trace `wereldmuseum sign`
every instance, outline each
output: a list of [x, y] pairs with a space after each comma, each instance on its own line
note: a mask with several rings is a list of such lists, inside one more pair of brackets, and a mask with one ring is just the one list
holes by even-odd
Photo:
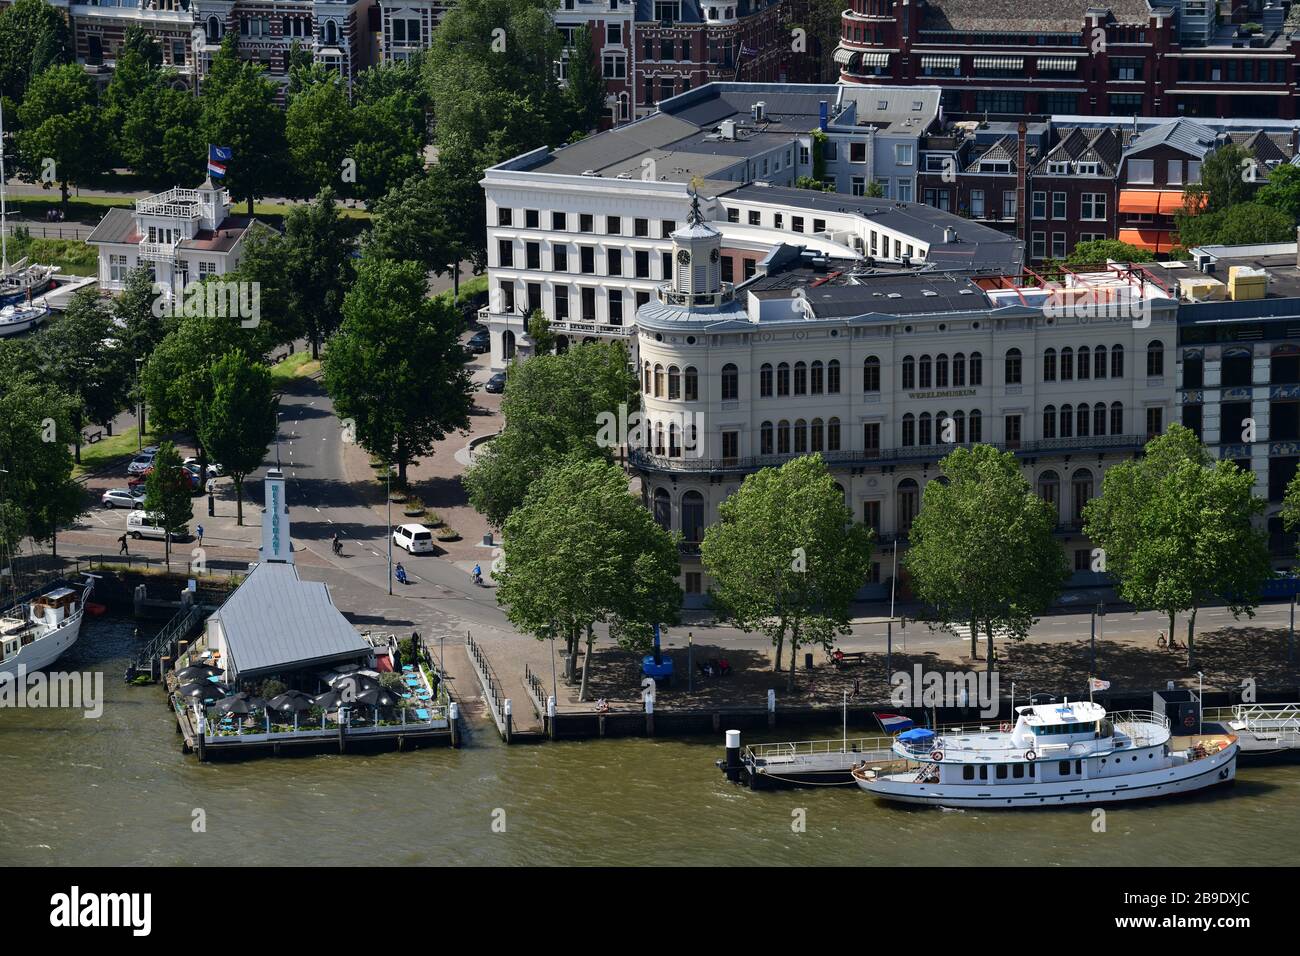
[[972, 388], [968, 389], [961, 389], [919, 392], [910, 392], [906, 394], [908, 398], [914, 400], [941, 399], [967, 397], [975, 396], [977, 393], [977, 389]]

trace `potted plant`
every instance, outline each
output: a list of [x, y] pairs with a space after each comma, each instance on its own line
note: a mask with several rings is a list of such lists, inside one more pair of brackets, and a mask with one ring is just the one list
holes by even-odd
[[425, 512], [425, 508], [423, 503], [419, 497], [412, 495], [407, 498], [403, 511], [403, 516], [414, 518], [420, 518], [424, 516]]
[[435, 535], [437, 540], [441, 542], [451, 542], [460, 540], [460, 535], [454, 529], [449, 526], [444, 525]]

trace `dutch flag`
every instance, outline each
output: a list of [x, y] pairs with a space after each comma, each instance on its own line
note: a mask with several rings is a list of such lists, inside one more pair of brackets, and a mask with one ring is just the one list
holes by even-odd
[[891, 714], [880, 713], [875, 715], [883, 730], [890, 735], [906, 731], [914, 726], [913, 721], [907, 717]]
[[232, 150], [228, 147], [210, 145], [207, 169], [210, 176], [221, 177], [226, 176], [226, 163], [232, 158]]

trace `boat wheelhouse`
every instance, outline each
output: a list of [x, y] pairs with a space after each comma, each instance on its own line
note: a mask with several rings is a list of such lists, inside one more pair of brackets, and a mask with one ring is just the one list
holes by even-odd
[[77, 642], [86, 605], [93, 591], [94, 577], [87, 575], [81, 584], [62, 581], [26, 597], [0, 613], [0, 675], [18, 675], [20, 667], [29, 672], [51, 665]]
[[1015, 708], [1016, 722], [992, 729], [913, 729], [896, 737], [893, 754], [907, 761], [907, 771], [889, 774], [863, 764], [853, 771], [854, 779], [866, 791], [891, 800], [954, 807], [1032, 807], [1103, 803], [1151, 798], [1195, 791], [1234, 780], [1238, 750], [1236, 735], [1215, 732], [1173, 736], [1167, 716], [1149, 711], [1132, 711], [1109, 714], [1099, 703], [1067, 702], [1062, 704], [1029, 705]]

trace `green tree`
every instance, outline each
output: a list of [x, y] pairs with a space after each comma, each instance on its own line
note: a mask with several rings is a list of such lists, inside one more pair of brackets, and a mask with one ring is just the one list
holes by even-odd
[[[162, 71], [151, 63], [146, 52], [125, 46], [116, 59], [112, 77], [101, 98], [100, 105], [107, 134], [110, 138], [113, 153], [124, 162], [132, 145], [124, 135], [124, 127], [130, 107], [138, 100], [145, 97], [163, 85]], [[128, 31], [137, 29], [134, 24]]]
[[578, 456], [558, 463], [541, 475], [529, 490], [525, 503], [511, 514], [505, 530], [503, 566], [496, 573], [498, 601], [506, 606], [511, 623], [541, 639], [562, 635], [566, 642], [567, 676], [573, 675], [581, 635], [585, 634], [586, 653], [578, 700], [586, 700], [595, 624], [609, 623], [611, 636], [626, 648], [640, 650], [648, 647], [655, 623], [676, 624], [682, 595], [676, 579], [680, 569], [676, 543], [629, 492], [625, 473], [614, 464]]
[[424, 110], [418, 98], [402, 90], [383, 97], [358, 102], [354, 109], [354, 140], [351, 146], [351, 155], [356, 165], [355, 195], [368, 202], [378, 200], [398, 185], [422, 171], [426, 123]]
[[1293, 222], [1300, 221], [1300, 167], [1285, 164], [1268, 171], [1268, 182], [1260, 188], [1255, 197], [1256, 202], [1273, 208], [1287, 216]]
[[53, 65], [71, 63], [73, 59], [71, 35], [65, 15], [45, 0], [16, 0], [0, 13], [0, 94], [17, 102], [22, 100], [31, 81]]
[[306, 337], [311, 344], [313, 358], [319, 357], [320, 344], [337, 329], [342, 320], [343, 302], [355, 276], [351, 255], [353, 247], [348, 224], [336, 203], [333, 191], [325, 187], [311, 204], [293, 207], [285, 219], [283, 239], [279, 244], [280, 285], [285, 319], [289, 328]]
[[211, 364], [212, 398], [204, 410], [198, 436], [206, 453], [221, 464], [234, 483], [237, 501], [237, 524], [242, 526], [242, 490], [245, 477], [261, 465], [277, 429], [275, 409], [277, 401], [267, 366], [251, 361], [242, 352], [231, 352]]
[[104, 168], [107, 159], [103, 119], [98, 110], [94, 82], [81, 66], [73, 64], [52, 67], [33, 79], [18, 111], [22, 128], [17, 138], [22, 171], [28, 179], [45, 183], [57, 182], [60, 186], [62, 203], [68, 203], [70, 183], [81, 184]]
[[1236, 144], [1228, 143], [1211, 152], [1203, 161], [1200, 182], [1188, 185], [1184, 190], [1185, 200], [1184, 209], [1214, 214], [1251, 201], [1258, 187], [1258, 173], [1253, 152]]
[[1192, 663], [1195, 619], [1199, 607], [1210, 599], [1222, 599], [1234, 615], [1253, 617], [1262, 585], [1272, 575], [1266, 535], [1255, 523], [1267, 503], [1251, 494], [1255, 476], [1229, 461], [1214, 461], [1192, 430], [1173, 423], [1165, 434], [1148, 442], [1143, 458], [1114, 465], [1105, 474], [1101, 496], [1089, 502], [1084, 511], [1085, 533], [1104, 553], [1106, 570], [1117, 578], [1120, 596], [1138, 607], [1159, 609], [1169, 617], [1169, 638], [1173, 639], [1176, 614], [1188, 611], [1188, 660]]
[[512, 364], [507, 371], [507, 386], [501, 406], [505, 424], [500, 434], [478, 451], [475, 459], [462, 478], [472, 504], [496, 529], [503, 529], [510, 513], [522, 504], [530, 483], [549, 466], [573, 456], [612, 461], [611, 449], [623, 443], [621, 435], [601, 435], [601, 422], [620, 418], [620, 406], [635, 412], [639, 396], [635, 375], [629, 370], [627, 350], [621, 342], [591, 343], [573, 346], [563, 355], [539, 355], [526, 362]]
[[198, 432], [204, 410], [210, 402], [212, 394], [211, 365], [214, 358], [236, 350], [255, 360], [266, 351], [256, 337], [232, 318], [201, 314], [179, 317], [174, 327], [152, 351], [142, 369], [141, 386], [145, 400], [151, 410], [155, 429], [161, 431], [183, 431], [195, 436]]
[[795, 188], [807, 189], [826, 192], [835, 192], [835, 187], [830, 184], [808, 176], [801, 176], [796, 179], [795, 184]]
[[527, 330], [528, 336], [532, 341], [535, 355], [544, 355], [552, 353], [556, 346], [557, 338], [550, 328], [550, 321], [542, 310], [538, 308], [533, 310], [528, 317]]
[[979, 633], [988, 635], [988, 670], [994, 667], [993, 635], [1001, 630], [1022, 641], [1036, 617], [1055, 600], [1069, 573], [1063, 551], [1053, 535], [1058, 518], [1050, 505], [1033, 492], [1012, 452], [1000, 452], [988, 445], [955, 450], [939, 463], [944, 480], [927, 482], [921, 509], [910, 530], [905, 563], [916, 595], [934, 621], [969, 623], [971, 630], [971, 657], [976, 658]]
[[159, 185], [196, 184], [203, 180], [206, 168], [207, 147], [202, 128], [202, 106], [192, 95], [165, 82], [159, 82], [144, 89], [126, 103], [119, 139], [119, 154], [123, 162], [149, 181]]
[[439, 166], [432, 171], [412, 176], [392, 190], [372, 206], [373, 224], [364, 242], [367, 257], [380, 257], [418, 262], [428, 271], [442, 274], [450, 271], [450, 263], [468, 254], [452, 246], [452, 235], [457, 217], [446, 191], [447, 178]]
[[460, 316], [450, 304], [426, 298], [427, 276], [417, 263], [382, 260], [362, 261], [355, 282], [343, 301], [343, 320], [324, 358], [324, 381], [339, 417], [355, 421], [357, 441], [370, 453], [398, 466], [400, 482], [405, 483], [408, 464], [433, 452], [434, 444], [453, 430], [468, 428], [473, 386], [464, 367], [465, 353], [459, 342]]
[[193, 514], [192, 490], [188, 474], [183, 467], [181, 458], [171, 441], [162, 441], [145, 483], [145, 496], [141, 509], [156, 517], [163, 526], [165, 533], [165, 562], [170, 570], [170, 545], [173, 537], [185, 534]]
[[573, 42], [567, 64], [567, 83], [565, 89], [565, 96], [571, 116], [569, 122], [573, 131], [589, 132], [597, 128], [601, 120], [607, 113], [605, 102], [606, 86], [601, 63], [597, 55], [590, 29], [584, 24], [573, 33]]
[[355, 132], [352, 110], [338, 74], [329, 70], [329, 77], [313, 83], [291, 97], [286, 113], [286, 137], [293, 170], [293, 192], [301, 197], [314, 195], [323, 189], [340, 185], [344, 159], [350, 154]]
[[1256, 202], [1246, 202], [1218, 212], [1207, 212], [1192, 216], [1182, 212], [1175, 215], [1181, 245], [1188, 248], [1210, 244], [1223, 244], [1228, 245], [1282, 242], [1295, 239], [1295, 223], [1287, 214], [1273, 207]]
[[247, 203], [247, 215], [253, 215], [255, 198], [265, 196], [283, 181], [286, 165], [285, 114], [276, 103], [277, 88], [258, 64], [237, 61], [233, 44], [223, 44], [222, 50], [214, 57], [213, 70], [202, 86], [202, 128], [208, 143], [231, 148], [233, 158], [228, 162], [225, 183], [232, 196]]
[[1066, 260], [1067, 265], [1090, 265], [1113, 261], [1129, 263], [1154, 261], [1154, 256], [1150, 251], [1137, 246], [1111, 239], [1083, 241], [1078, 243]]
[[74, 432], [71, 413], [73, 401], [44, 381], [6, 378], [0, 385], [0, 545], [10, 555], [25, 535], [41, 543], [54, 538], [60, 525], [69, 523], [82, 513], [84, 489], [71, 478], [72, 456], [69, 449]]
[[787, 687], [793, 690], [799, 647], [813, 646], [831, 647], [837, 634], [849, 634], [850, 609], [855, 593], [864, 585], [870, 566], [872, 530], [855, 521], [820, 454], [795, 458], [778, 469], [766, 468], [746, 477], [739, 490], [719, 505], [719, 521], [706, 529], [701, 548], [702, 561], [714, 580], [713, 602], [722, 615], [747, 632], [757, 630], [767, 635], [775, 646], [774, 671], [780, 671], [784, 643], [788, 638], [791, 653]]
[[133, 359], [143, 359], [148, 357], [162, 340], [167, 331], [161, 308], [157, 307], [158, 297], [152, 272], [147, 266], [137, 266], [129, 272], [122, 292], [112, 303], [112, 312], [118, 326], [121, 344]]
[[75, 461], [80, 462], [82, 428], [87, 422], [108, 426], [126, 402], [131, 380], [131, 357], [117, 340], [111, 313], [94, 291], [88, 290], [75, 295], [62, 318], [41, 330], [36, 336], [35, 345], [42, 367], [42, 377], [73, 401], [70, 408]]

